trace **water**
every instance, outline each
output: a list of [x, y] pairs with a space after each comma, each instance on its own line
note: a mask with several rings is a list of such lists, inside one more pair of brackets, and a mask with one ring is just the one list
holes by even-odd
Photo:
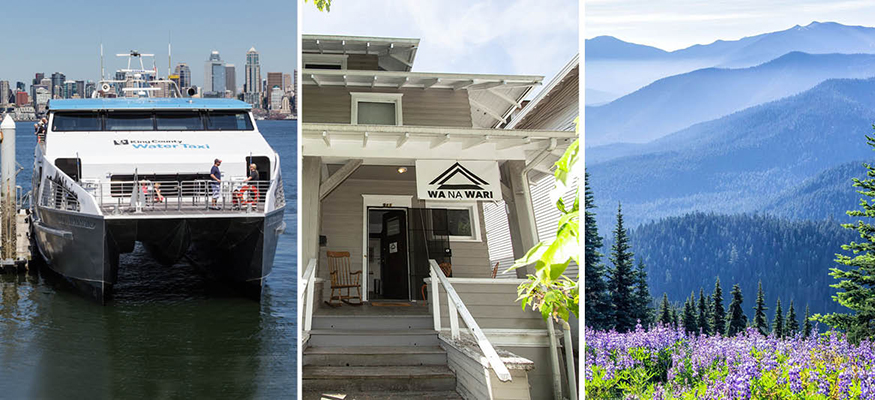
[[[296, 121], [260, 121], [259, 128], [269, 143], [280, 154], [287, 201], [285, 219], [288, 228], [279, 241], [273, 272], [266, 280], [261, 303], [232, 295], [218, 284], [207, 280], [190, 266], [184, 263], [168, 268], [150, 260], [145, 251], [138, 246], [134, 253], [122, 256], [114, 300], [105, 307], [83, 297], [60, 284], [40, 276], [0, 276], [0, 398], [92, 398], [211, 398], [258, 399], [296, 398], [296, 263], [297, 257], [296, 234], [297, 220]], [[16, 132], [17, 160], [24, 168], [18, 175], [18, 184], [29, 191], [35, 140], [32, 123], [18, 123]]]

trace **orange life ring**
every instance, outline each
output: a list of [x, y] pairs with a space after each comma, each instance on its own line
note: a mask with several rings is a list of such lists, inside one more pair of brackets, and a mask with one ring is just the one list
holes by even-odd
[[[235, 192], [235, 196], [237, 201], [242, 204], [256, 204], [259, 198], [260, 194], [256, 186], [250, 185], [244, 185], [241, 189]], [[244, 197], [246, 193], [250, 194], [249, 200], [245, 200]]]

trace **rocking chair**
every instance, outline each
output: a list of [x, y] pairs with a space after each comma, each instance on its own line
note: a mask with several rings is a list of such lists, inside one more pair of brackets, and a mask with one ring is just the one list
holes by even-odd
[[[361, 291], [361, 281], [362, 271], [350, 272], [350, 252], [339, 252], [327, 251], [328, 264], [331, 281], [331, 295], [330, 300], [326, 302], [329, 306], [336, 307], [341, 305], [332, 302], [338, 300], [344, 303], [357, 306], [362, 304]], [[351, 295], [351, 288], [357, 290], [357, 295]], [[358, 303], [351, 303], [348, 299], [358, 299]], [[341, 294], [343, 289], [346, 289], [346, 295]]]

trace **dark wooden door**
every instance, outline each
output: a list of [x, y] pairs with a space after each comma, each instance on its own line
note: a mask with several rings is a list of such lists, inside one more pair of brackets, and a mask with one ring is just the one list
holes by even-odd
[[382, 215], [382, 231], [380, 243], [381, 247], [381, 275], [383, 296], [388, 299], [409, 299], [407, 255], [407, 229], [406, 212], [402, 210], [391, 210]]

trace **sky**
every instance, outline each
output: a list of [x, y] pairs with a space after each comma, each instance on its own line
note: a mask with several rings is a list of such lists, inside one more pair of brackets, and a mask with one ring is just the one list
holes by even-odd
[[610, 35], [629, 42], [653, 46], [670, 51], [688, 47], [695, 44], [708, 44], [718, 39], [735, 40], [748, 36], [788, 29], [796, 25], [807, 25], [812, 22], [836, 22], [847, 25], [875, 26], [875, 0], [837, 0], [833, 1], [793, 0], [764, 1], [760, 0], [671, 0], [587, 0], [585, 7], [585, 38], [603, 35]]
[[439, 72], [543, 75], [545, 84], [560, 71], [579, 51], [579, 9], [577, 0], [490, 0], [482, 1], [460, 0], [427, 1], [383, 0], [333, 0], [330, 12], [319, 12], [312, 2], [303, 4], [303, 34], [330, 34], [421, 38], [412, 71], [427, 72]]
[[69, 80], [100, 80], [99, 46], [103, 41], [106, 56], [104, 65], [109, 79], [117, 69], [126, 67], [127, 58], [114, 57], [116, 53], [126, 53], [132, 49], [156, 55], [155, 62], [160, 76], [167, 76], [167, 53], [168, 35], [172, 38], [172, 63], [185, 62], [191, 67], [193, 85], [203, 85], [204, 65], [212, 50], [218, 50], [223, 60], [236, 66], [237, 86], [242, 87], [246, 52], [253, 46], [259, 51], [263, 80], [268, 72], [292, 73], [297, 63], [297, 34], [296, 0], [263, 0], [229, 1], [224, 0], [76, 1], [44, 0], [37, 2], [3, 0], [0, 17], [5, 39], [0, 47], [0, 80], [8, 80], [13, 87], [16, 81], [26, 82], [29, 90], [35, 72], [44, 72], [48, 78], [53, 72], [63, 72]]

